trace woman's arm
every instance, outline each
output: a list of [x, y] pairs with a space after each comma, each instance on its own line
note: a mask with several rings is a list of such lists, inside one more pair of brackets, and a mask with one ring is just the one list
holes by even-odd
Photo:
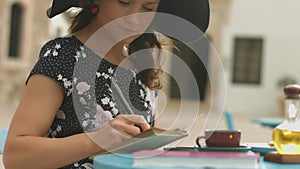
[[99, 151], [99, 147], [92, 142], [86, 134], [80, 134], [69, 137], [56, 139], [42, 137], [47, 133], [52, 122], [63, 100], [64, 94], [63, 88], [54, 81], [47, 77], [42, 75], [33, 75], [30, 79], [27, 85], [22, 99], [11, 122], [3, 157], [4, 163], [7, 169], [12, 168], [28, 168], [32, 169], [37, 168], [41, 169], [52, 168], [58, 168], [86, 157], [94, 152]]
[[[61, 167], [85, 158], [93, 154], [102, 150], [100, 147], [91, 140], [88, 134], [84, 133], [63, 138], [49, 138], [43, 137], [48, 131], [55, 116], [63, 100], [64, 95], [63, 88], [54, 81], [47, 77], [42, 75], [33, 75], [28, 82], [24, 95], [16, 111], [11, 123], [7, 140], [5, 147], [3, 158], [6, 169], [27, 169], [51, 169]], [[114, 129], [113, 133], [109, 131], [105, 132], [93, 133], [95, 135], [99, 135], [99, 138], [113, 137], [116, 138], [118, 133], [126, 133], [127, 137], [137, 134], [138, 129], [134, 126], [135, 122], [131, 122], [122, 115], [111, 122], [110, 127]], [[148, 128], [148, 126], [144, 126], [144, 130]]]

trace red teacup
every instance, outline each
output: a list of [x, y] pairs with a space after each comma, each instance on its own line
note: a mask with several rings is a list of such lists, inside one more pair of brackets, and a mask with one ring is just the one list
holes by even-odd
[[206, 146], [209, 147], [238, 147], [240, 146], [241, 132], [240, 130], [205, 130], [205, 136], [198, 136], [196, 139], [196, 144], [200, 147], [201, 147], [200, 142], [200, 140], [205, 139]]

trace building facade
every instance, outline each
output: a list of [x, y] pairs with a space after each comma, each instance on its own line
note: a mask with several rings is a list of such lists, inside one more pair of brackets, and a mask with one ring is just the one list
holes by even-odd
[[45, 9], [49, 6], [49, 1], [39, 1], [39, 3], [32, 2], [32, 0], [2, 0], [0, 3], [0, 18], [1, 22], [0, 35], [0, 91], [0, 101], [6, 103], [19, 99], [21, 93], [24, 87], [26, 77], [36, 58], [42, 44], [49, 36], [49, 21], [47, 21], [46, 16], [41, 16], [41, 14], [45, 13]]
[[227, 77], [227, 92], [226, 107], [232, 110], [238, 114], [251, 114], [255, 116], [274, 116], [283, 115], [280, 111], [280, 100], [284, 98], [283, 93], [283, 87], [278, 83], [286, 80], [293, 79], [296, 83], [300, 83], [300, 69], [299, 62], [300, 50], [299, 46], [300, 32], [300, 24], [297, 20], [300, 16], [300, 12], [298, 8], [300, 5], [300, 0], [233, 0], [228, 14], [230, 18], [228, 24], [223, 27], [221, 47], [220, 52], [223, 58]]
[[22, 94], [28, 74], [38, 56], [40, 49], [45, 42], [59, 33], [62, 35], [63, 31], [59, 31], [61, 26], [66, 24], [60, 22], [59, 17], [52, 21], [47, 18], [46, 14], [46, 10], [51, 4], [51, 0], [40, 0], [37, 2], [30, 0], [0, 0], [0, 20], [1, 22], [0, 33], [0, 103], [4, 104], [18, 102]]

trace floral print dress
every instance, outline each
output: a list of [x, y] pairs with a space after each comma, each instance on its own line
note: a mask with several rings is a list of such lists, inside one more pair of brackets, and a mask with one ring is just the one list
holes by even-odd
[[[135, 114], [143, 115], [150, 125], [154, 126], [154, 118], [153, 103], [154, 92], [144, 85], [139, 77], [136, 70], [132, 70], [117, 66], [98, 56], [77, 39], [75, 36], [67, 36], [65, 37], [57, 38], [46, 43], [41, 50], [39, 57], [27, 80], [34, 74], [41, 74], [52, 79], [64, 88], [64, 99], [54, 119], [46, 137], [55, 138], [61, 138], [85, 132], [95, 131], [103, 127], [119, 114], [128, 114], [126, 107], [120, 98], [115, 94], [116, 90], [112, 87], [111, 82], [113, 77]], [[89, 169], [93, 168], [92, 161], [87, 158], [63, 167], [65, 169]]]

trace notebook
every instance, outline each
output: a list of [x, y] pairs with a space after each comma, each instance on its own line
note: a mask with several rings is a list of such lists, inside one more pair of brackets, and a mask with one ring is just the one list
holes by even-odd
[[228, 168], [235, 169], [233, 168], [242, 169], [254, 169], [259, 168], [260, 157], [260, 153], [249, 152], [245, 153], [239, 152], [204, 152], [182, 151], [170, 151], [148, 150], [144, 150], [133, 153], [133, 167], [166, 167], [174, 168], [178, 167], [189, 168]]
[[114, 148], [110, 148], [110, 152], [108, 152], [104, 150], [94, 155], [99, 155], [109, 153], [130, 153], [135, 152], [141, 150], [153, 150], [161, 147], [168, 144], [185, 137], [188, 136], [188, 132], [184, 130], [180, 129], [168, 130], [155, 127], [152, 128], [141, 133], [129, 139], [124, 141]]

